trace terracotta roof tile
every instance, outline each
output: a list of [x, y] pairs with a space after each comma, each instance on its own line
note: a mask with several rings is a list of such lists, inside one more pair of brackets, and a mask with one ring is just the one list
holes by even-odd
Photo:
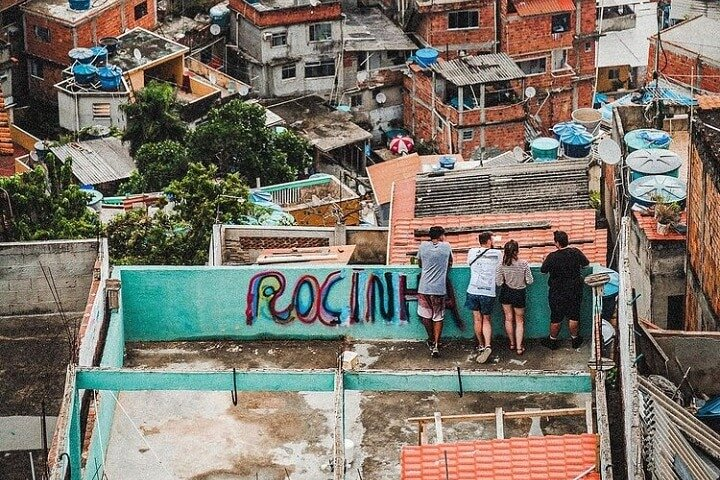
[[720, 95], [701, 95], [697, 97], [698, 105], [701, 110], [720, 110]]
[[[437, 164], [441, 155], [431, 155], [423, 156], [413, 153], [413, 154], [382, 162], [367, 167], [367, 173], [378, 205], [382, 205], [390, 202], [391, 198], [391, 191], [393, 182], [397, 182], [405, 179], [414, 178], [416, 174], [422, 172], [422, 165], [430, 165]], [[456, 154], [452, 155], [447, 155], [454, 157], [458, 163], [464, 161], [461, 155]]]
[[518, 15], [523, 16], [541, 15], [562, 12], [570, 12], [575, 10], [575, 6], [573, 0], [517, 0], [513, 3], [517, 11]]
[[[414, 218], [415, 190], [415, 179], [410, 179], [396, 183], [393, 195], [390, 222], [390, 246], [388, 264], [408, 264], [423, 238], [416, 237], [414, 233], [415, 229], [428, 229], [435, 224], [447, 227], [463, 227], [512, 222], [548, 221], [552, 228], [544, 230], [523, 230], [505, 231], [498, 233], [506, 240], [513, 239], [519, 242], [520, 246], [541, 243], [552, 243], [552, 231], [559, 229], [568, 232], [571, 242], [581, 240], [585, 242], [577, 245], [591, 262], [605, 265], [607, 250], [607, 230], [595, 228], [595, 209], [542, 211], [523, 213], [489, 214], [475, 215], [454, 215]], [[454, 258], [456, 264], [465, 264], [467, 260], [467, 249], [478, 245], [478, 232], [448, 234], [448, 240], [455, 251]], [[521, 248], [521, 256], [532, 263], [540, 263], [545, 255], [555, 250], [553, 245]]]
[[[639, 227], [643, 230], [649, 241], [665, 241], [686, 242], [686, 235], [681, 234], [671, 229], [670, 234], [664, 235], [657, 233], [657, 222], [653, 216], [645, 215], [641, 215], [640, 212], [634, 211], [633, 213], [635, 220]], [[682, 211], [680, 219], [681, 223], [687, 223], [686, 212]]]
[[[484, 440], [443, 444], [430, 444], [419, 446], [407, 446], [402, 449], [401, 458], [401, 480], [436, 480], [446, 478], [446, 468], [450, 478], [454, 480], [475, 480], [480, 478], [499, 480], [572, 480], [596, 465], [597, 447], [597, 436], [593, 434], [570, 435]], [[585, 480], [599, 480], [600, 476], [595, 470], [582, 477]]]

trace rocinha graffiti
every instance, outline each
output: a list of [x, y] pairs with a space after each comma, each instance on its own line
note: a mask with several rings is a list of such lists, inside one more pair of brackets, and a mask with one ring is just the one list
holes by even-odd
[[278, 271], [267, 271], [256, 274], [250, 280], [247, 293], [246, 320], [248, 326], [259, 320], [270, 319], [280, 324], [288, 324], [296, 320], [308, 324], [319, 322], [328, 326], [366, 322], [372, 322], [379, 319], [389, 322], [406, 322], [409, 317], [408, 301], [416, 301], [416, 287], [419, 274], [411, 274], [413, 288], [408, 288], [408, 275], [396, 272], [375, 273], [371, 270], [350, 269], [330, 272], [323, 279], [307, 274], [298, 276], [291, 289], [284, 275]]

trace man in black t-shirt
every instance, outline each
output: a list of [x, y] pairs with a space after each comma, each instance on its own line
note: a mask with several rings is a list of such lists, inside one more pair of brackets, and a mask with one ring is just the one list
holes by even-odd
[[572, 341], [572, 347], [577, 348], [581, 346], [583, 340], [579, 333], [579, 318], [583, 292], [583, 278], [581, 273], [583, 268], [589, 265], [589, 261], [579, 249], [568, 246], [569, 240], [566, 231], [554, 231], [554, 242], [557, 249], [546, 257], [541, 267], [541, 273], [549, 273], [549, 290], [548, 299], [551, 313], [549, 338], [543, 341], [544, 345], [552, 349], [557, 349], [557, 341], [562, 321], [567, 317]]

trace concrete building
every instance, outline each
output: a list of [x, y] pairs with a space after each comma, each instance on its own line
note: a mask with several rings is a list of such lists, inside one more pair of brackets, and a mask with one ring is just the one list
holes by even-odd
[[[598, 51], [597, 65], [598, 69], [597, 82], [597, 92], [614, 92], [638, 88], [645, 83], [648, 64], [648, 57], [649, 39], [657, 30], [657, 8], [655, 3], [646, 3], [635, 6], [632, 12], [632, 26], [625, 28], [614, 28], [606, 32], [599, 38], [597, 47]], [[613, 20], [620, 17], [612, 17]]]
[[[720, 36], [720, 20], [714, 20], [704, 16], [698, 16], [662, 31], [661, 35], [662, 47], [660, 71], [663, 77], [681, 85], [708, 92], [720, 93], [720, 45], [711, 40]], [[648, 57], [648, 81], [654, 69], [654, 59], [657, 46], [657, 39], [654, 35], [650, 42]]]
[[720, 128], [720, 102], [717, 97], [699, 97], [700, 106], [695, 121], [688, 171], [689, 181], [688, 187], [687, 282], [686, 313], [686, 330], [720, 330], [720, 282], [718, 274], [720, 270], [720, 236], [718, 218], [720, 218], [720, 183], [718, 147], [718, 128]]
[[[651, 322], [662, 328], [675, 329], [683, 329], [685, 316], [685, 299], [686, 283], [685, 270], [686, 240], [685, 236], [674, 231], [667, 235], [658, 235], [655, 217], [642, 215], [638, 212], [633, 212], [629, 240], [630, 276], [635, 294], [637, 298], [635, 302], [639, 319]], [[684, 213], [681, 222], [686, 220]]]
[[[60, 126], [71, 131], [78, 131], [84, 128], [99, 125], [124, 129], [128, 119], [120, 106], [135, 100], [134, 92], [141, 90], [151, 80], [165, 82], [175, 87], [178, 100], [183, 104], [181, 115], [188, 122], [205, 114], [215, 102], [228, 100], [237, 96], [243, 88], [242, 83], [194, 59], [186, 58], [187, 47], [141, 28], [136, 28], [118, 37], [123, 46], [121, 50], [110, 56], [108, 62], [122, 69], [122, 78], [118, 89], [114, 91], [104, 90], [100, 84], [79, 84], [69, 71], [64, 72], [69, 77], [55, 85], [59, 114]], [[246, 86], [245, 95], [250, 90]]]
[[240, 0], [231, 0], [229, 4], [231, 11], [230, 36], [235, 46], [228, 46], [228, 74], [252, 86], [260, 96], [287, 96], [314, 93], [330, 94], [336, 86], [342, 63], [342, 25], [343, 21], [341, 3], [337, 0], [322, 1], [298, 0], [267, 0], [251, 3]]
[[28, 88], [35, 95], [48, 102], [57, 103], [57, 95], [53, 86], [64, 79], [63, 70], [72, 64], [67, 52], [74, 48], [83, 47], [88, 48], [98, 44], [99, 40], [105, 37], [117, 37], [128, 30], [138, 27], [153, 29], [157, 24], [155, 0], [111, 0], [94, 4], [87, 10], [80, 11], [70, 9], [66, 0], [31, 0], [22, 6], [25, 51], [28, 65]]
[[525, 96], [527, 74], [505, 53], [461, 57], [451, 60], [440, 60], [426, 69], [417, 64], [410, 64], [410, 72], [404, 82], [406, 93], [404, 111], [405, 125], [416, 138], [434, 142], [440, 153], [459, 153], [466, 158], [487, 158], [524, 144], [525, 125], [528, 100]]
[[[640, 0], [597, 0], [598, 29], [603, 32], [620, 31], [629, 29], [633, 29], [636, 25], [637, 9], [644, 6]], [[654, 7], [656, 5], [650, 4]]]
[[[546, 285], [541, 280], [531, 286], [528, 303], [536, 306], [525, 322], [529, 347], [521, 363], [498, 341], [497, 362], [480, 365], [469, 359], [471, 327], [469, 311], [446, 325], [446, 337], [455, 344], [439, 359], [430, 358], [423, 341], [425, 334], [412, 308], [419, 269], [415, 266], [373, 267], [303, 266], [206, 268], [116, 267], [109, 305], [112, 310], [99, 366], [70, 367], [64, 405], [49, 458], [52, 480], [98, 476], [135, 478], [144, 475], [190, 478], [210, 475], [290, 477], [302, 480], [329, 478], [329, 465], [352, 465], [345, 478], [358, 472], [366, 479], [396, 480], [413, 468], [399, 453], [404, 446], [434, 442], [437, 448], [455, 449], [449, 442], [500, 439], [522, 443], [530, 430], [543, 433], [549, 465], [571, 465], [589, 478], [598, 478], [612, 466], [603, 371], [588, 371], [587, 363], [594, 350], [589, 344], [575, 350], [564, 346], [553, 352], [535, 346], [535, 339], [547, 335]], [[586, 338], [591, 338], [592, 306], [589, 296], [581, 311]], [[449, 276], [459, 292], [467, 280], [467, 267], [454, 267]], [[552, 449], [548, 446], [573, 444], [580, 434], [584, 448]], [[453, 422], [452, 414], [470, 414], [463, 424]], [[499, 469], [505, 458], [487, 459]], [[343, 471], [336, 469], [331, 478], [343, 478]], [[490, 418], [494, 427], [480, 423]], [[82, 405], [92, 407], [86, 416]], [[431, 413], [433, 429], [426, 422]], [[542, 412], [523, 411], [538, 407]], [[525, 422], [509, 421], [520, 416]]]

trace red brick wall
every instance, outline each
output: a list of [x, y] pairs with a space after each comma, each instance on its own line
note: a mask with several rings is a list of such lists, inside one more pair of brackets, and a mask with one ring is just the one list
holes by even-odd
[[[720, 67], [711, 63], [692, 53], [664, 44], [659, 59], [659, 71], [664, 75], [673, 79], [678, 82], [689, 85], [693, 83], [695, 87], [713, 92], [720, 93]], [[653, 72], [655, 68], [655, 41], [651, 40], [649, 47], [647, 75], [647, 81], [651, 81]], [[691, 75], [696, 77], [692, 80]]]
[[[458, 50], [464, 49], [467, 54], [488, 53], [493, 51], [491, 45], [488, 49], [481, 44], [496, 42], [495, 8], [492, 2], [485, 2], [479, 6], [477, 2], [463, 2], [458, 3], [439, 5], [419, 9], [421, 18], [416, 31], [423, 41], [437, 49], [442, 53], [444, 57], [453, 58], [457, 56]], [[466, 10], [477, 10], [479, 18], [479, 27], [470, 29], [448, 30], [448, 19], [450, 11], [464, 11]]]
[[[523, 147], [524, 140], [524, 121], [491, 125], [484, 126], [485, 146], [486, 150], [503, 152], [512, 150], [516, 146]], [[465, 159], [470, 159], [472, 155], [481, 144], [481, 127], [475, 127], [473, 130], [473, 139], [468, 141], [464, 141], [460, 144], [460, 134], [459, 129], [453, 128], [452, 135], [455, 146], [461, 145], [461, 153]], [[440, 153], [449, 153], [448, 149]], [[443, 145], [447, 146], [445, 141]]]
[[64, 67], [43, 60], [43, 79], [41, 79], [28, 75], [28, 85], [29, 91], [33, 97], [39, 97], [46, 102], [57, 103], [57, 92], [54, 87], [54, 85], [63, 80], [62, 73]]
[[341, 5], [339, 2], [333, 3], [324, 3], [314, 7], [310, 6], [303, 6], [291, 8], [285, 8], [274, 11], [259, 12], [243, 0], [230, 0], [229, 7], [255, 25], [261, 28], [333, 20], [337, 20], [341, 18]]
[[[69, 65], [69, 60], [67, 53], [74, 47], [72, 32], [71, 28], [60, 24], [47, 17], [43, 17], [26, 12], [24, 15], [25, 21], [25, 50], [28, 54], [56, 62], [62, 65]], [[49, 44], [39, 39], [35, 34], [35, 26], [48, 28], [51, 36]]]

